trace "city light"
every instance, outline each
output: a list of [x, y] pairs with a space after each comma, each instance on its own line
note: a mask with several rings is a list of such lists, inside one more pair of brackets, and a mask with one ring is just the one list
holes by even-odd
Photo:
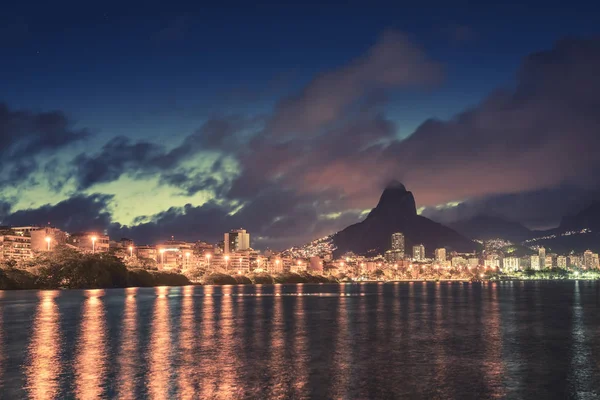
[[45, 240], [47, 243], [47, 250], [50, 251], [50, 248], [51, 238], [47, 236], [46, 235]]
[[133, 246], [129, 246], [130, 256], [131, 257], [133, 257]]
[[96, 235], [91, 237], [92, 245], [92, 252], [95, 253], [95, 243], [97, 239]]

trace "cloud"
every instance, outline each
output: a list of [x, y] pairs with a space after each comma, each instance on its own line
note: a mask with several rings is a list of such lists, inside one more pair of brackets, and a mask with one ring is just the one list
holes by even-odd
[[3, 162], [30, 158], [41, 153], [54, 151], [84, 139], [89, 136], [89, 131], [74, 129], [71, 122], [61, 111], [43, 112], [38, 113], [25, 110], [11, 110], [5, 103], [0, 103], [0, 156]]
[[432, 205], [476, 197], [514, 193], [551, 188], [566, 184], [590, 188], [597, 187], [600, 156], [593, 150], [600, 145], [600, 116], [596, 111], [600, 105], [600, 77], [596, 72], [600, 66], [600, 39], [570, 39], [559, 42], [553, 49], [528, 56], [519, 71], [514, 89], [497, 90], [475, 107], [460, 114], [448, 121], [429, 120], [423, 124], [406, 140], [397, 142], [386, 149], [384, 157], [397, 160], [395, 170], [409, 188], [415, 192], [421, 204]]
[[[398, 139], [396, 124], [384, 113], [390, 92], [417, 87], [428, 88], [442, 77], [442, 67], [399, 32], [387, 32], [369, 51], [348, 64], [319, 75], [296, 94], [281, 99], [268, 116], [213, 116], [179, 144], [165, 145], [119, 137], [112, 139], [96, 153], [76, 156], [78, 189], [87, 191], [124, 177], [151, 177], [184, 197], [209, 190], [215, 197], [203, 204], [190, 204], [151, 215], [140, 215], [131, 226], [121, 226], [102, 207], [89, 211], [114, 234], [151, 242], [173, 235], [187, 239], [219, 240], [223, 231], [242, 226], [248, 228], [258, 244], [284, 247], [330, 233], [358, 220], [363, 210], [374, 206], [384, 185], [395, 177], [403, 182], [430, 216], [466, 215], [490, 210], [539, 227], [553, 215], [581, 204], [574, 199], [563, 201], [569, 193], [580, 193], [582, 199], [590, 199], [599, 185], [600, 157], [596, 151], [600, 144], [600, 95], [600, 39], [569, 39], [558, 42], [553, 48], [526, 57], [513, 85], [495, 90], [475, 106], [448, 120], [427, 120], [406, 139]], [[40, 145], [24, 128], [25, 137], [7, 141], [8, 157], [26, 148], [42, 152], [50, 146], [64, 146], [86, 135], [70, 131], [67, 119], [52, 117], [54, 129], [45, 129], [55, 137]], [[34, 165], [23, 162], [12, 166], [16, 179], [26, 176]], [[459, 201], [458, 207], [432, 212], [432, 206]], [[97, 204], [83, 196], [82, 204], [106, 206], [113, 198], [98, 199]], [[26, 113], [10, 121], [34, 121], [37, 114]], [[31, 210], [21, 218], [37, 215]], [[41, 207], [49, 214], [54, 209]]]
[[112, 200], [112, 196], [97, 194], [87, 196], [80, 195], [72, 197], [55, 205], [46, 205], [35, 209], [21, 210], [16, 211], [9, 215], [5, 216], [2, 220], [3, 225], [17, 226], [30, 225], [44, 225], [49, 223], [62, 229], [68, 232], [73, 232], [89, 230], [97, 230], [102, 231], [110, 226], [111, 220], [110, 214], [106, 211], [108, 203]]

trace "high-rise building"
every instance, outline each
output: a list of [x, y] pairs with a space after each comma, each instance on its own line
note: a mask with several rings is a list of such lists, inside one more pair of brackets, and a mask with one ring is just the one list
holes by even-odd
[[548, 255], [545, 258], [545, 262], [544, 267], [549, 269], [553, 267], [553, 261], [552, 256]]
[[543, 247], [539, 247], [538, 252], [540, 263], [540, 268], [542, 269], [546, 267], [545, 263], [546, 261], [546, 251], [544, 247], [542, 246]]
[[587, 269], [592, 269], [593, 267], [593, 254], [591, 250], [586, 250], [584, 253], [584, 267]]
[[394, 251], [399, 251], [404, 252], [405, 250], [405, 241], [403, 233], [397, 232], [398, 233], [393, 233], [391, 237], [391, 250]]
[[540, 259], [539, 255], [532, 255], [531, 258], [531, 263], [530, 265], [531, 269], [536, 270], [540, 270]]
[[519, 270], [520, 260], [519, 258], [515, 257], [507, 257], [503, 259], [503, 270], [506, 271], [515, 271]]
[[564, 256], [558, 256], [557, 259], [557, 267], [559, 268], [566, 269], [567, 267], [567, 258]]
[[592, 258], [592, 268], [595, 269], [599, 269], [600, 267], [600, 261], [598, 253], [593, 253]]
[[440, 263], [446, 262], [446, 249], [444, 248], [437, 248], [439, 249], [435, 249], [435, 258], [436, 262], [442, 262]]
[[224, 233], [224, 253], [227, 254], [233, 252], [239, 251], [246, 250], [250, 248], [250, 234], [243, 229], [233, 230], [228, 233]]
[[423, 244], [421, 244], [413, 246], [413, 259], [416, 261], [421, 261], [425, 259], [425, 249]]

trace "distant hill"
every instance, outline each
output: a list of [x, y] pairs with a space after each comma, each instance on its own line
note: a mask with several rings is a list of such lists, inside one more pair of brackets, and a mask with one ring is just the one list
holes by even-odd
[[594, 202], [586, 208], [574, 215], [562, 217], [559, 227], [545, 231], [536, 231], [532, 237], [541, 238], [529, 244], [536, 245], [542, 245], [552, 252], [561, 253], [566, 253], [572, 251], [579, 253], [589, 249], [595, 252], [600, 252], [600, 202]]
[[515, 242], [520, 242], [532, 237], [532, 231], [517, 222], [507, 220], [503, 218], [499, 217], [483, 215], [479, 215], [469, 219], [454, 222], [447, 225], [451, 228], [463, 235], [471, 239], [478, 239], [485, 240], [497, 238], [501, 238]]
[[584, 229], [590, 229], [593, 231], [600, 231], [600, 202], [594, 202], [589, 206], [573, 216], [566, 216], [562, 218], [561, 223], [555, 230], [560, 232], [571, 231], [578, 231]]
[[432, 255], [435, 248], [443, 247], [460, 252], [470, 252], [479, 248], [478, 244], [470, 240], [451, 229], [417, 214], [415, 201], [412, 193], [399, 182], [394, 182], [384, 190], [377, 205], [362, 222], [352, 225], [333, 235], [332, 239], [337, 249], [334, 255], [338, 256], [349, 251], [363, 255], [372, 255], [384, 252], [390, 248], [392, 233], [399, 232], [404, 233], [406, 253], [410, 254], [413, 245], [424, 244], [427, 255]]

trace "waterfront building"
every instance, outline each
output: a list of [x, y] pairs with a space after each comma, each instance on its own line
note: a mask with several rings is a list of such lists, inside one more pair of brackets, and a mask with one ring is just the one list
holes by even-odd
[[18, 262], [24, 261], [32, 258], [31, 248], [31, 237], [25, 235], [17, 234], [11, 230], [7, 230], [0, 234], [0, 261], [9, 260], [14, 260]]
[[478, 266], [479, 264], [479, 258], [474, 257], [470, 257], [469, 259], [468, 257], [467, 264], [468, 266], [473, 268]]
[[544, 267], [549, 269], [553, 267], [553, 260], [552, 256], [548, 255], [545, 258], [545, 262]]
[[550, 268], [545, 265], [546, 259], [546, 251], [544, 247], [542, 245], [538, 250], [538, 254], [540, 262], [540, 267], [541, 269], [546, 268]]
[[143, 259], [148, 259], [152, 260], [157, 261], [157, 254], [158, 252], [155, 246], [141, 245], [143, 246], [136, 246], [134, 249], [134, 253], [138, 258]]
[[532, 255], [531, 258], [530, 268], [534, 270], [540, 270], [540, 259], [539, 255]]
[[460, 256], [453, 256], [451, 262], [452, 267], [456, 268], [458, 267], [462, 267], [467, 265], [467, 260], [464, 258]]
[[520, 259], [516, 257], [507, 257], [503, 259], [503, 270], [506, 271], [515, 271], [519, 270], [520, 266]]
[[110, 240], [108, 235], [100, 234], [101, 233], [90, 231], [92, 232], [81, 232], [70, 235], [67, 239], [67, 243], [71, 245], [76, 247], [79, 251], [86, 252], [99, 253], [108, 252], [110, 245]]
[[566, 269], [567, 267], [567, 257], [563, 256], [558, 256], [557, 259], [557, 267], [559, 268]]
[[584, 259], [583, 266], [587, 269], [592, 269], [593, 267], [593, 254], [591, 250], [586, 250], [584, 253]]
[[435, 258], [436, 262], [443, 263], [445, 263], [447, 258], [446, 253], [446, 249], [444, 248], [437, 248], [439, 249], [435, 249]]
[[246, 250], [250, 248], [250, 234], [243, 229], [239, 229], [237, 230], [233, 230], [229, 232], [224, 234], [224, 252], [226, 254], [238, 251]]
[[421, 244], [413, 246], [413, 259], [416, 261], [421, 261], [425, 259], [425, 248], [423, 244]]
[[489, 267], [495, 269], [499, 269], [500, 267], [500, 259], [495, 257], [493, 258], [486, 258], [484, 261], [484, 265], [485, 267]]

